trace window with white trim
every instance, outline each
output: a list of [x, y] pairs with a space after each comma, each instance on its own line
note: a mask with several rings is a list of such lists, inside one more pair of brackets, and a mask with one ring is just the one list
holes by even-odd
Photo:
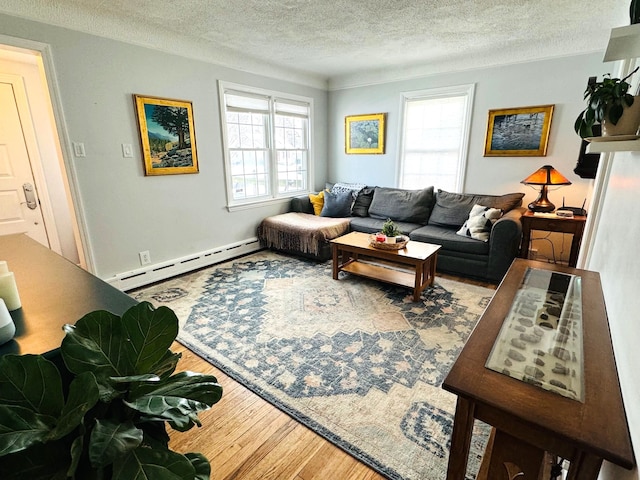
[[468, 147], [471, 114], [473, 101], [474, 84], [413, 92], [402, 93], [403, 105], [403, 118], [402, 137], [399, 156], [400, 160], [399, 187], [409, 189], [420, 189], [430, 186], [453, 192], [462, 192]]
[[307, 192], [310, 184], [311, 161], [310, 126], [312, 99], [238, 85], [220, 82], [220, 93], [222, 109], [223, 139], [226, 166], [227, 196], [229, 206], [267, 201]]

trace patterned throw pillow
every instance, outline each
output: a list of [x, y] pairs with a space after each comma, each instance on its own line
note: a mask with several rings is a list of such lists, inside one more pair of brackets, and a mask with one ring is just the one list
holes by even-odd
[[353, 192], [357, 194], [361, 190], [367, 185], [359, 183], [352, 183], [336, 182], [330, 189], [331, 193], [349, 192]]
[[324, 196], [325, 192], [324, 190], [316, 194], [309, 194], [309, 198], [314, 210], [314, 215], [319, 216], [323, 208], [324, 204]]
[[476, 204], [472, 208], [468, 218], [460, 229], [456, 233], [460, 235], [470, 237], [487, 243], [493, 224], [501, 217], [502, 213], [500, 209], [492, 208]]

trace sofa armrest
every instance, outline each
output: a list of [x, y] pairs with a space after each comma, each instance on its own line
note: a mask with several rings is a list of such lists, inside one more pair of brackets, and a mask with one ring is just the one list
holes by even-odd
[[520, 207], [511, 210], [501, 217], [493, 226], [491, 231], [490, 238], [488, 270], [487, 274], [490, 279], [497, 282], [501, 281], [511, 264], [517, 255], [520, 247], [522, 232], [522, 225], [520, 219], [526, 208]]
[[291, 198], [290, 207], [290, 211], [293, 212], [307, 213], [314, 214], [313, 206], [308, 195], [300, 196]]

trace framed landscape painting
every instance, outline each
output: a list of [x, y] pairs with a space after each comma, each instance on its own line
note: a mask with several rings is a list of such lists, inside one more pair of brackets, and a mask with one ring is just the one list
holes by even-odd
[[536, 106], [505, 109], [489, 110], [484, 156], [546, 156], [550, 128], [554, 105]]
[[138, 95], [134, 95], [138, 124], [140, 133], [145, 172], [145, 175], [162, 175], [198, 173], [198, 165], [192, 107], [191, 102]]
[[385, 113], [380, 113], [376, 114], [354, 115], [345, 117], [345, 150], [347, 154], [383, 154], [385, 146]]

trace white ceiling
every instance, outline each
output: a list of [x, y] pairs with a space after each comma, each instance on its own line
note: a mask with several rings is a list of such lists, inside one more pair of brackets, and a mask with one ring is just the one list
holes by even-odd
[[335, 87], [421, 75], [599, 51], [604, 51], [612, 27], [628, 25], [628, 0], [273, 0], [4, 0], [0, 4], [0, 12], [213, 62], [239, 69], [318, 86]]

